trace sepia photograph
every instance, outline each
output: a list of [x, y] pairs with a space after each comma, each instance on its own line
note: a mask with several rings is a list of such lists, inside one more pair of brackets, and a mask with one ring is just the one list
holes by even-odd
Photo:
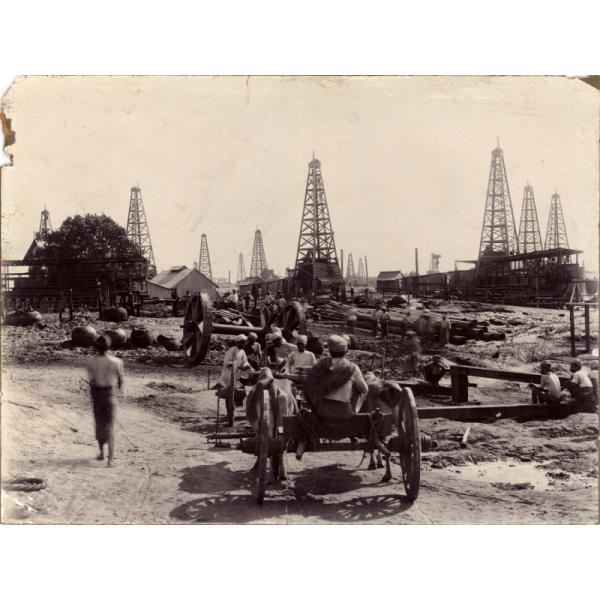
[[0, 115], [7, 163], [1, 170], [1, 454], [2, 524], [271, 525], [538, 525], [598, 523], [598, 323], [600, 78], [551, 76], [132, 76], [18, 76], [3, 96]]

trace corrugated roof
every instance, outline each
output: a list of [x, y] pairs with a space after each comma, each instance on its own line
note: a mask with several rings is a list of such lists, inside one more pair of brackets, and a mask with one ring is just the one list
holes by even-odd
[[379, 273], [377, 277], [378, 280], [395, 280], [403, 277], [403, 273], [400, 271], [384, 271]]
[[204, 275], [198, 269], [189, 268], [184, 265], [182, 266], [175, 266], [158, 274], [150, 281], [158, 285], [171, 289], [175, 287], [191, 273], [195, 270], [209, 282], [218, 287], [218, 286]]

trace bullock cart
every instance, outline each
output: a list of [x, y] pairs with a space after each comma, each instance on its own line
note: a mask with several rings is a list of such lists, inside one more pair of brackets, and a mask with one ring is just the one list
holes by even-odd
[[[258, 408], [258, 421], [255, 435], [241, 440], [238, 448], [244, 452], [258, 457], [254, 466], [255, 478], [255, 496], [258, 503], [262, 504], [264, 500], [269, 468], [274, 479], [286, 479], [283, 458], [285, 452], [295, 453], [299, 459], [305, 451], [316, 452], [360, 451], [371, 454], [378, 452], [386, 458], [387, 466], [385, 481], [392, 479], [389, 467], [391, 456], [397, 453], [402, 471], [402, 479], [406, 495], [410, 501], [415, 501], [419, 493], [421, 461], [421, 437], [415, 400], [410, 388], [399, 388], [397, 409], [389, 414], [378, 409], [367, 413], [356, 414], [341, 422], [327, 422], [319, 419], [311, 409], [309, 402], [299, 408], [295, 415], [287, 416], [278, 414], [277, 403], [272, 402], [267, 392], [261, 393]], [[285, 375], [284, 378], [292, 379], [297, 386], [302, 386], [304, 375]], [[225, 434], [232, 439], [235, 434]]]

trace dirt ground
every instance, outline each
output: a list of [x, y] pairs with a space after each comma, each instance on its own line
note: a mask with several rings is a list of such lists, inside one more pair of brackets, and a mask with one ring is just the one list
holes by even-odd
[[[420, 495], [414, 504], [405, 499], [399, 465], [393, 465], [393, 481], [381, 484], [382, 470], [368, 470], [361, 452], [307, 453], [299, 463], [291, 453], [287, 458], [289, 481], [269, 486], [264, 504], [258, 507], [252, 497], [252, 479], [248, 472], [255, 459], [233, 448], [215, 448], [205, 437], [215, 428], [216, 406], [214, 392], [206, 389], [218, 378], [225, 340], [216, 340], [205, 364], [192, 369], [186, 366], [181, 353], [157, 348], [115, 351], [125, 359], [127, 385], [119, 404], [116, 429], [117, 459], [112, 470], [94, 459], [96, 451], [90, 402], [85, 379], [85, 363], [90, 351], [65, 344], [73, 325], [89, 321], [101, 331], [114, 325], [83, 315], [74, 323], [60, 324], [50, 315], [46, 329], [3, 327], [2, 408], [2, 481], [18, 477], [41, 477], [48, 483], [45, 489], [35, 492], [3, 491], [3, 521], [25, 523], [569, 523], [594, 523], [598, 521], [598, 416], [580, 413], [561, 420], [518, 422], [511, 420], [472, 424], [468, 448], [459, 448], [466, 424], [444, 419], [421, 420], [421, 428], [439, 443], [434, 450], [424, 453]], [[566, 374], [568, 317], [565, 312], [518, 309], [489, 313], [478, 308], [473, 319], [497, 318], [512, 330], [507, 342], [475, 342], [459, 347], [447, 347], [442, 354], [449, 361], [533, 371], [540, 359], [549, 357]], [[528, 402], [528, 393], [525, 385], [481, 379], [471, 391], [472, 400], [482, 402]], [[144, 323], [156, 334], [181, 336], [180, 319], [144, 319], [131, 319], [124, 328]], [[372, 360], [373, 340], [366, 335], [358, 334], [359, 350], [352, 355], [361, 361]], [[401, 377], [402, 360], [392, 353], [388, 370]], [[417, 397], [417, 404], [442, 404], [449, 398]], [[245, 427], [241, 408], [236, 421], [236, 431]], [[326, 326], [312, 328], [327, 334]]]

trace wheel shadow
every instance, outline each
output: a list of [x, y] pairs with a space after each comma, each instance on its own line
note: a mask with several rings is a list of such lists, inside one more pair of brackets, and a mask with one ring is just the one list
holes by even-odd
[[228, 468], [229, 461], [222, 461], [217, 463], [208, 465], [201, 465], [182, 469], [182, 478], [179, 485], [180, 490], [188, 493], [209, 494], [225, 493], [242, 489], [250, 489], [254, 482], [254, 478], [250, 471], [234, 471]]
[[[351, 499], [334, 502], [321, 496], [363, 491], [367, 488], [377, 488], [380, 484], [364, 484], [359, 476], [336, 465], [308, 469], [287, 485], [283, 483], [273, 484], [267, 487], [267, 493], [263, 505], [258, 505], [253, 495], [254, 475], [249, 472], [231, 471], [226, 460], [212, 465], [205, 465], [184, 469], [179, 489], [185, 492], [207, 494], [177, 507], [171, 511], [170, 517], [178, 521], [190, 523], [215, 523], [238, 524], [276, 520], [280, 522], [283, 516], [287, 522], [300, 523], [304, 521], [331, 523], [362, 523], [394, 517], [410, 509], [413, 503], [405, 495], [388, 493], [357, 496]], [[393, 485], [402, 485], [394, 480]], [[391, 484], [384, 484], [387, 490]]]

